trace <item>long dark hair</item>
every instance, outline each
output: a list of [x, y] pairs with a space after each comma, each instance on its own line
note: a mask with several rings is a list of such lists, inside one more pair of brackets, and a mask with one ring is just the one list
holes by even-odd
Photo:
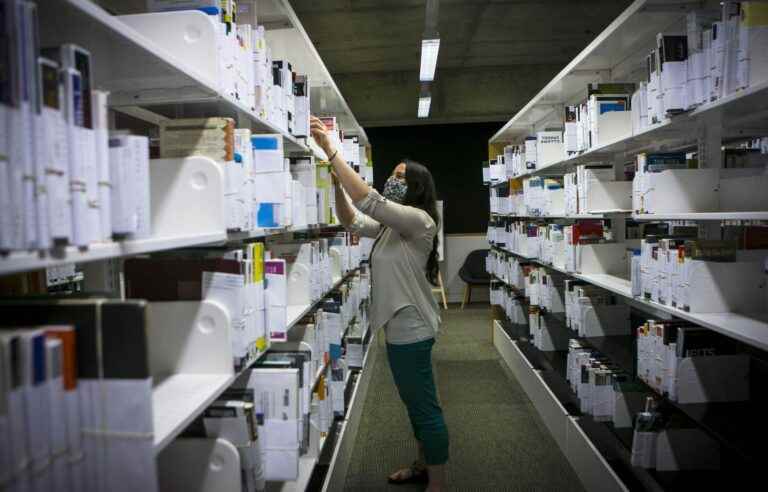
[[440, 226], [440, 218], [438, 214], [436, 201], [437, 197], [436, 189], [433, 178], [427, 167], [416, 161], [406, 158], [401, 161], [406, 164], [405, 178], [408, 190], [402, 204], [415, 207], [424, 210], [434, 221], [436, 225], [436, 232], [433, 241], [433, 246], [426, 265], [426, 275], [429, 282], [433, 285], [438, 285], [438, 276], [439, 268], [437, 251], [439, 240], [437, 232]]

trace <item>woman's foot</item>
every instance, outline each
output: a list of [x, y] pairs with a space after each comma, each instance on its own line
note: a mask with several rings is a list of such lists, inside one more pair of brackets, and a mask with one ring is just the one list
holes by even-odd
[[422, 465], [415, 463], [409, 467], [401, 469], [395, 472], [388, 477], [388, 482], [394, 484], [417, 483], [428, 483], [429, 477], [427, 469]]

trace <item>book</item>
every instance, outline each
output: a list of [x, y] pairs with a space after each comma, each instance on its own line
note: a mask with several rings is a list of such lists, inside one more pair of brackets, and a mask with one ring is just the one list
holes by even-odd
[[[147, 302], [135, 300], [111, 300], [99, 298], [69, 299], [48, 298], [39, 300], [0, 300], [0, 316], [17, 326], [40, 326], [68, 324], [74, 326], [77, 339], [77, 372], [81, 431], [83, 438], [83, 477], [82, 490], [97, 490], [97, 484], [101, 484], [101, 490], [157, 490], [155, 454], [153, 435], [152, 379], [149, 369], [149, 354], [146, 328]], [[126, 460], [130, 460], [132, 467], [125, 467]]]
[[679, 326], [677, 330], [676, 344], [677, 344], [677, 358], [694, 357], [708, 357], [741, 353], [739, 344], [733, 340], [711, 330], [705, 328], [694, 326]]
[[171, 158], [186, 157], [194, 155], [207, 157], [219, 162], [229, 162], [234, 160], [235, 122], [230, 118], [194, 118], [186, 119], [164, 120], [160, 126], [160, 154], [162, 158]]
[[42, 118], [42, 137], [41, 152], [44, 157], [41, 161], [44, 166], [42, 181], [38, 181], [38, 187], [44, 186], [47, 197], [47, 216], [45, 220], [48, 225], [47, 233], [51, 244], [58, 247], [68, 245], [72, 239], [72, 208], [69, 187], [69, 171], [67, 130], [63, 110], [63, 88], [59, 73], [59, 64], [49, 59], [40, 57], [38, 61], [41, 82]]

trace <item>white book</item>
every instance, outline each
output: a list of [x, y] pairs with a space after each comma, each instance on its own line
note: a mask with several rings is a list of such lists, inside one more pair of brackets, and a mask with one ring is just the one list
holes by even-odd
[[10, 459], [10, 466], [6, 469], [11, 480], [10, 490], [24, 492], [31, 490], [31, 479], [28, 470], [29, 453], [24, 403], [24, 387], [23, 382], [25, 370], [21, 363], [20, 335], [13, 331], [0, 332], [0, 346], [2, 369], [0, 376], [3, 381], [3, 404], [6, 421], [5, 428], [9, 439], [0, 440], [0, 444], [3, 448], [4, 459]]
[[722, 3], [722, 20], [725, 30], [724, 45], [723, 82], [723, 91], [721, 96], [725, 96], [735, 92], [738, 88], [738, 68], [739, 46], [739, 31], [741, 12], [740, 2], [726, 1]]
[[82, 155], [85, 169], [84, 171], [87, 206], [86, 231], [87, 242], [92, 243], [98, 241], [100, 237], [101, 224], [99, 202], [99, 172], [97, 159], [96, 134], [92, 128], [83, 128], [79, 130], [81, 140]]
[[32, 477], [32, 486], [34, 491], [43, 492], [52, 490], [52, 470], [50, 464], [51, 455], [50, 422], [48, 413], [50, 404], [49, 381], [47, 377], [45, 361], [46, 357], [45, 334], [41, 329], [30, 329], [28, 330], [18, 330], [20, 351], [20, 361], [23, 368], [22, 381], [24, 400], [24, 408], [29, 456], [29, 471]]
[[137, 158], [134, 154], [135, 148], [130, 141], [133, 137], [125, 135], [116, 135], [109, 138], [109, 165], [112, 184], [111, 203], [111, 233], [119, 236], [134, 235], [138, 228], [138, 220], [136, 203], [137, 197], [134, 191], [135, 181], [135, 168], [131, 163], [135, 162]]
[[6, 354], [4, 345], [0, 338], [0, 484], [5, 484], [4, 487], [11, 482], [15, 470], [9, 413], [8, 410], [8, 399], [7, 395], [9, 390], [10, 378], [15, 371], [10, 367], [11, 359], [10, 354]]
[[9, 207], [4, 213], [9, 215], [8, 229], [2, 237], [5, 250], [20, 249], [24, 247], [24, 189], [23, 180], [24, 172], [30, 157], [30, 150], [27, 145], [26, 136], [27, 122], [29, 118], [28, 104], [21, 103], [19, 107], [12, 107], [8, 112], [8, 143], [9, 147], [8, 158], [8, 169], [7, 180], [8, 194], [10, 198]]
[[46, 333], [48, 339], [56, 338], [62, 342], [62, 365], [64, 370], [62, 382], [63, 386], [61, 415], [64, 419], [66, 446], [66, 455], [62, 458], [66, 464], [67, 485], [57, 490], [76, 492], [83, 489], [83, 461], [82, 430], [80, 422], [80, 406], [77, 382], [75, 328], [71, 326], [47, 326]]
[[525, 154], [526, 170], [532, 170], [537, 168], [538, 157], [537, 152], [537, 141], [536, 137], [526, 137], [525, 142]]
[[69, 478], [69, 467], [67, 461], [67, 436], [66, 407], [63, 368], [63, 349], [61, 340], [54, 338], [48, 338], [45, 343], [46, 361], [46, 366], [49, 388], [49, 402], [48, 417], [50, 424], [50, 432], [52, 479], [54, 490], [61, 491], [69, 490], [70, 483]]
[[131, 142], [134, 147], [135, 163], [135, 190], [137, 194], [136, 208], [137, 222], [137, 229], [135, 237], [141, 239], [151, 237], [151, 206], [150, 199], [149, 146], [149, 139], [142, 136], [135, 136], [131, 138]]
[[98, 240], [109, 240], [112, 234], [111, 217], [111, 191], [112, 185], [110, 176], [109, 155], [109, 128], [107, 102], [108, 98], [108, 93], [104, 91], [94, 90], [92, 94], [93, 128], [93, 134], [95, 142], [95, 157], [97, 176], [97, 193], [95, 198], [98, 202], [98, 208], [99, 222], [96, 235]]
[[657, 47], [660, 58], [660, 89], [665, 113], [683, 111], [686, 107], [686, 85], [688, 77], [688, 55], [686, 37], [665, 35], [658, 33], [657, 38]]
[[70, 198], [72, 205], [72, 243], [80, 248], [88, 245], [87, 218], [86, 170], [85, 161], [85, 152], [82, 132], [83, 128], [83, 105], [81, 88], [82, 80], [79, 72], [71, 68], [61, 68], [62, 76], [64, 83], [64, 111], [69, 167], [70, 189]]
[[738, 88], [744, 88], [757, 85], [768, 80], [768, 52], [765, 48], [768, 44], [768, 6], [759, 2], [741, 2], [742, 13], [738, 30], [738, 71], [737, 76]]
[[62, 246], [70, 243], [72, 236], [72, 210], [70, 197], [68, 144], [66, 126], [63, 114], [63, 89], [59, 76], [58, 64], [49, 60], [41, 58], [39, 62], [43, 108], [41, 112], [41, 150], [44, 173], [43, 181], [38, 180], [38, 186], [44, 185], [47, 197], [47, 218], [39, 220], [47, 222], [50, 240], [55, 246]]
[[235, 160], [221, 163], [224, 171], [225, 183], [225, 190], [224, 194], [225, 202], [226, 228], [233, 231], [244, 230], [245, 203], [241, 200], [244, 194], [243, 188], [247, 180], [247, 175], [241, 154], [235, 154]]
[[36, 118], [40, 113], [40, 94], [38, 88], [39, 83], [37, 61], [39, 49], [37, 10], [37, 5], [32, 2], [23, 1], [18, 4], [19, 8], [17, 47], [19, 68], [24, 75], [20, 81], [22, 118], [21, 136], [25, 150], [20, 161], [22, 168], [22, 203], [22, 246], [29, 249], [37, 247], [37, 208], [35, 199], [36, 187], [36, 174], [39, 145], [37, 131]]
[[724, 84], [724, 67], [726, 52], [726, 37], [725, 26], [723, 22], [714, 22], [712, 25], [712, 32], [710, 64], [710, 78], [711, 80], [709, 100], [713, 101], [725, 95], [723, 90]]
[[0, 102], [0, 208], [3, 212], [0, 215], [0, 250], [10, 250], [10, 240], [12, 215], [12, 208], [11, 193], [9, 188], [10, 158], [8, 121], [12, 108]]
[[255, 224], [253, 212], [253, 190], [255, 181], [253, 163], [253, 151], [251, 141], [251, 131], [247, 129], [235, 129], [235, 148], [236, 155], [240, 154], [245, 174], [241, 188], [239, 200], [242, 202], [242, 226], [246, 231], [255, 228]]

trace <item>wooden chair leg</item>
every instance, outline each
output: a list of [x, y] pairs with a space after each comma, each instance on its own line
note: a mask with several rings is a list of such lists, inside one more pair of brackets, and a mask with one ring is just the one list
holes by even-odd
[[467, 304], [471, 304], [471, 300], [472, 286], [473, 288], [472, 284], [468, 284], [469, 290], [468, 288]]
[[464, 295], [461, 307], [462, 311], [463, 310], [469, 298], [469, 291], [470, 287], [469, 284], [465, 284]]
[[447, 310], [448, 308], [447, 304], [447, 300], [444, 286], [442, 278], [441, 273], [442, 272], [438, 271], [438, 280], [440, 288], [442, 300], [444, 309]]

